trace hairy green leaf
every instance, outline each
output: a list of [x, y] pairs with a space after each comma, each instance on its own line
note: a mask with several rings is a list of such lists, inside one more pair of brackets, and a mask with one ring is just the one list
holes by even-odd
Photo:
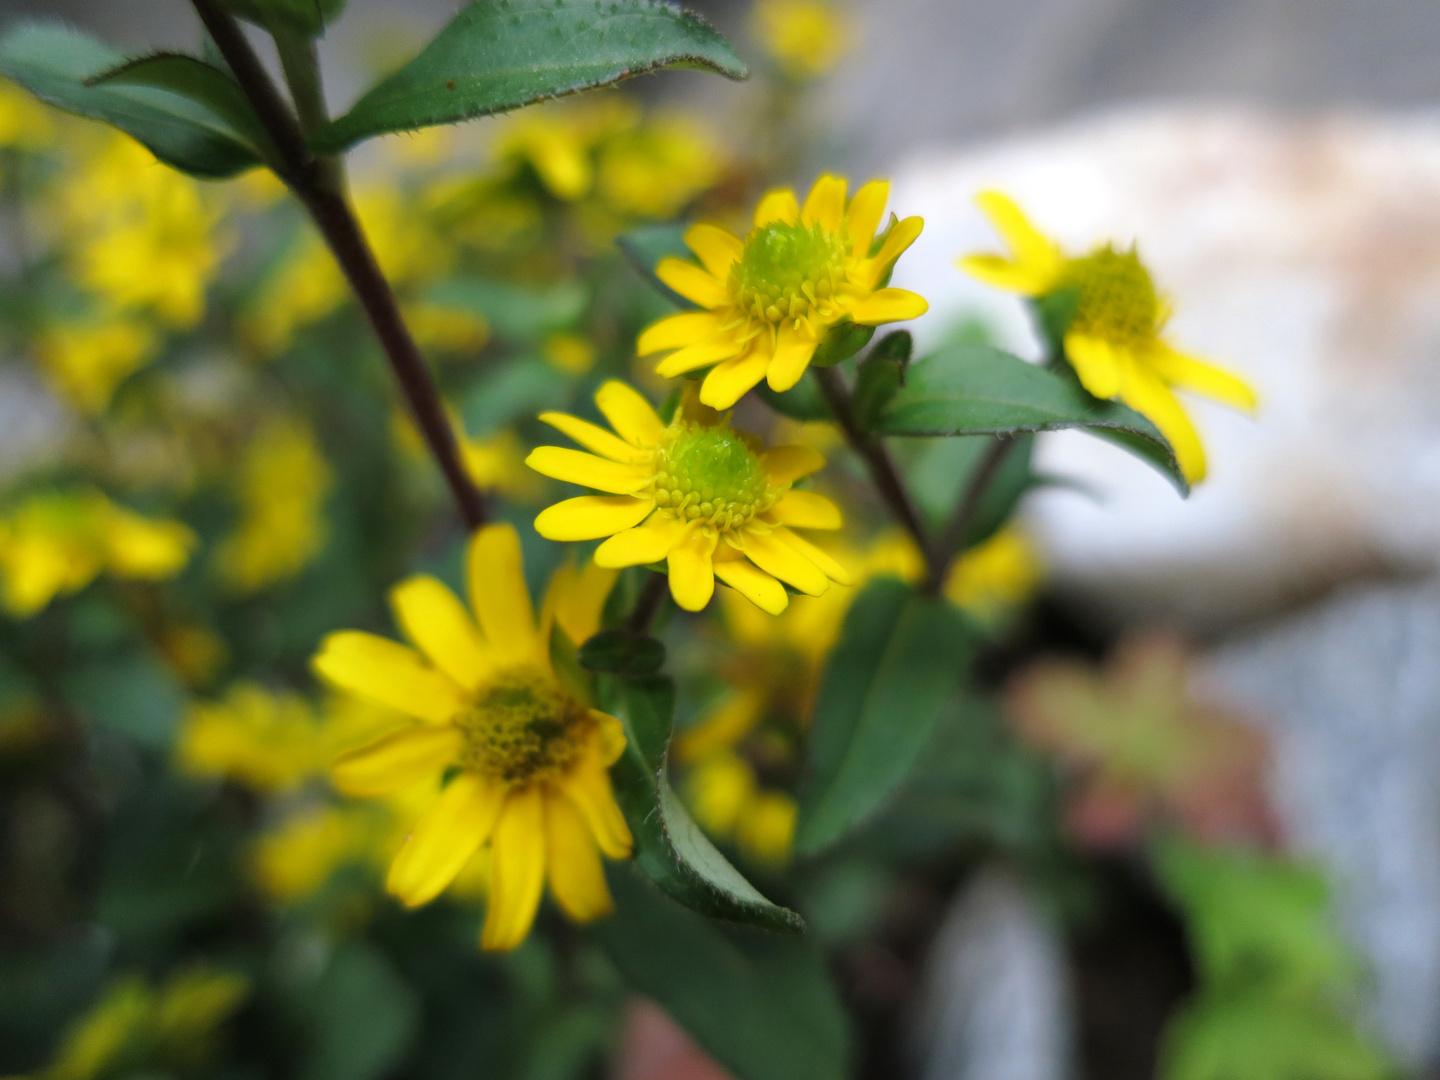
[[204, 101], [162, 86], [107, 83], [88, 85], [87, 81], [125, 65], [125, 57], [91, 36], [55, 22], [21, 22], [0, 39], [0, 71], [47, 103], [70, 112], [109, 123], [137, 139], [161, 160], [181, 171], [202, 178], [227, 178], [261, 163], [261, 158], [226, 117]]
[[666, 68], [704, 69], [742, 80], [746, 68], [723, 38], [699, 17], [656, 0], [481, 0], [465, 7], [415, 59], [368, 91], [349, 112], [315, 133], [311, 144], [319, 153], [336, 153], [375, 135], [460, 121], [511, 110], [527, 104], [613, 83], [632, 76]]
[[940, 714], [959, 683], [967, 655], [968, 631], [963, 617], [943, 598], [922, 596], [896, 579], [881, 577], [872, 582], [853, 603], [845, 619], [839, 641], [826, 664], [813, 717], [809, 748], [809, 781], [802, 793], [796, 839], [796, 851], [813, 854], [831, 845], [875, 814], [901, 784], [932, 734]]

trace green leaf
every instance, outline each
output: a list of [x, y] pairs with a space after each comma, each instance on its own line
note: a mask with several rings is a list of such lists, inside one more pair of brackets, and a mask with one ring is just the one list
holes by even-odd
[[[974, 473], [990, 450], [991, 439], [983, 437], [912, 440], [920, 444], [914, 460], [905, 470], [912, 494], [929, 521], [937, 526], [947, 518], [970, 483]], [[1034, 435], [1026, 433], [1014, 436], [1015, 444], [1009, 447], [1000, 465], [983, 491], [979, 505], [961, 542], [961, 551], [986, 540], [1010, 519], [1021, 497], [1039, 483], [1031, 469]]]
[[805, 925], [799, 915], [766, 899], [731, 865], [692, 820], [668, 782], [666, 753], [673, 720], [675, 691], [673, 681], [663, 675], [612, 680], [614, 711], [626, 728], [627, 750], [612, 770], [618, 800], [635, 837], [637, 863], [670, 897], [709, 917], [747, 923], [781, 933], [800, 933]]
[[670, 257], [689, 259], [692, 254], [683, 239], [688, 226], [680, 223], [645, 226], [618, 238], [616, 243], [625, 258], [646, 280], [658, 292], [682, 309], [698, 309], [697, 305], [665, 285], [654, 272], [661, 260]]
[[785, 938], [710, 922], [668, 900], [629, 867], [614, 866], [609, 875], [617, 913], [596, 924], [593, 933], [635, 989], [652, 998], [713, 1057], [740, 1080], [841, 1080], [848, 1075], [849, 1039], [845, 1015], [828, 976], [823, 956], [805, 939]]
[[568, 0], [482, 0], [465, 7], [415, 59], [368, 91], [349, 112], [318, 131], [311, 143], [322, 154], [338, 153], [367, 138], [508, 111], [531, 103], [621, 81], [632, 76], [666, 68], [704, 69], [738, 80], [747, 77], [746, 69], [725, 40], [699, 17], [655, 0], [606, 0], [605, 4]]
[[107, 122], [137, 139], [161, 160], [185, 173], [204, 178], [227, 178], [261, 163], [260, 157], [224, 117], [199, 100], [173, 90], [147, 85], [87, 85], [87, 80], [123, 65], [126, 57], [90, 36], [55, 22], [29, 22], [18, 25], [0, 38], [0, 72], [31, 91], [41, 100], [69, 112]]
[[948, 436], [1048, 431], [1078, 427], [1119, 444], [1160, 470], [1184, 495], [1190, 491], [1169, 444], [1149, 420], [1121, 404], [1096, 401], [1073, 380], [1000, 351], [982, 346], [955, 346], [941, 351], [908, 366], [905, 385], [886, 405], [873, 430], [887, 435]]
[[350, 940], [339, 946], [317, 983], [307, 991], [306, 997], [312, 1020], [311, 1040], [299, 1080], [371, 1080], [391, 1073], [415, 1031], [419, 1013], [417, 997], [381, 952], [362, 941]]
[[801, 796], [795, 850], [808, 855], [830, 846], [878, 811], [905, 779], [960, 680], [966, 658], [968, 633], [963, 617], [943, 598], [922, 596], [896, 579], [881, 577], [869, 584], [852, 605], [822, 676], [809, 742], [808, 783]]
[[322, 35], [326, 24], [338, 17], [345, 5], [345, 0], [218, 0], [219, 4], [238, 16], [264, 28], [285, 27], [310, 37]]
[[465, 393], [461, 411], [467, 433], [477, 437], [491, 436], [520, 419], [532, 419], [542, 411], [564, 409], [570, 400], [571, 379], [539, 356], [526, 355], [504, 364], [486, 368]]
[[569, 280], [546, 286], [531, 286], [477, 277], [461, 277], [448, 280], [432, 288], [427, 295], [428, 300], [437, 305], [483, 316], [498, 335], [518, 341], [534, 341], [547, 334], [568, 329], [583, 315], [589, 302], [589, 292], [581, 282]]
[[885, 336], [859, 365], [853, 399], [853, 408], [856, 421], [862, 429], [869, 430], [904, 383], [905, 371], [910, 359], [913, 346], [911, 335], [904, 331], [896, 331]]
[[154, 750], [167, 750], [173, 741], [185, 700], [184, 690], [169, 669], [154, 654], [143, 652], [122, 659], [104, 660], [74, 669], [65, 677], [63, 687], [66, 696], [91, 722]]
[[772, 408], [783, 415], [803, 422], [832, 419], [828, 404], [814, 379], [803, 379], [791, 389], [783, 392], [773, 391], [764, 380], [754, 388], [758, 396]]
[[811, 366], [816, 368], [833, 366], [855, 355], [869, 343], [875, 332], [875, 326], [861, 326], [848, 321], [844, 321], [833, 326], [829, 329], [817, 348], [811, 360]]
[[662, 642], [647, 636], [639, 636], [623, 630], [602, 630], [585, 642], [578, 651], [578, 660], [581, 666], [591, 671], [624, 675], [648, 675], [659, 671], [666, 659], [666, 651]]

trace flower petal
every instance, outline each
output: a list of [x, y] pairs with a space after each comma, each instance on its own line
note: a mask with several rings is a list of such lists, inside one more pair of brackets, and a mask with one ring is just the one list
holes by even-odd
[[598, 756], [593, 755], [563, 777], [562, 782], [565, 792], [582, 814], [602, 852], [612, 859], [628, 858], [633, 846], [633, 839], [625, 819], [615, 799], [609, 775]]
[[682, 538], [688, 526], [686, 521], [662, 510], [657, 510], [641, 525], [613, 535], [595, 550], [594, 559], [597, 565], [608, 568], [617, 568], [654, 563], [664, 560], [673, 548]]
[[567, 560], [553, 573], [545, 598], [542, 625], [558, 624], [575, 645], [583, 644], [600, 629], [603, 607], [618, 577], [618, 570], [596, 566], [592, 559], [585, 562], [583, 568], [576, 566], [573, 560]]
[[444, 723], [466, 706], [463, 690], [453, 680], [426, 664], [414, 650], [393, 641], [360, 631], [340, 631], [327, 635], [312, 662], [315, 671], [332, 684], [420, 719], [435, 723]]
[[794, 224], [800, 217], [800, 207], [792, 189], [774, 189], [766, 193], [757, 204], [753, 220], [754, 227], [759, 228], [777, 221]]
[[471, 605], [489, 647], [499, 655], [517, 658], [528, 658], [538, 650], [542, 657], [548, 657], [548, 642], [538, 642], [533, 610], [524, 573], [519, 537], [513, 525], [495, 524], [477, 530], [469, 545], [467, 563], [467, 582]]
[[1039, 296], [1051, 290], [1055, 283], [1055, 275], [1047, 270], [1042, 272], [1033, 266], [1014, 261], [1002, 256], [987, 254], [976, 254], [963, 257], [956, 262], [959, 268], [983, 283], [995, 288], [1029, 296]]
[[644, 487], [652, 475], [649, 467], [614, 462], [583, 452], [559, 447], [543, 446], [535, 449], [526, 459], [526, 464], [534, 470], [552, 478], [615, 494], [630, 494]]
[[538, 419], [560, 431], [588, 450], [614, 461], [632, 464], [644, 464], [651, 460], [652, 452], [647, 449], [637, 448], [602, 428], [577, 417], [557, 412], [540, 413]]
[[735, 338], [728, 337], [701, 342], [682, 348], [657, 363], [656, 373], [666, 378], [673, 378], [684, 373], [729, 359], [744, 351], [747, 343]]
[[738, 592], [758, 607], [771, 615], [779, 615], [787, 608], [789, 600], [787, 592], [776, 579], [747, 560], [741, 558], [729, 560], [716, 560], [713, 565], [715, 576]]
[[856, 192], [849, 205], [847, 216], [847, 230], [852, 242], [852, 255], [857, 259], [867, 258], [875, 234], [883, 218], [884, 209], [889, 199], [890, 185], [888, 181], [878, 180], [869, 182]]
[[745, 553], [749, 559], [765, 572], [787, 582], [803, 592], [812, 595], [820, 595], [830, 587], [829, 579], [815, 564], [791, 547], [778, 540], [773, 532], [764, 535], [752, 530], [745, 534]]
[[732, 265], [743, 253], [744, 246], [742, 241], [727, 230], [711, 224], [702, 223], [691, 226], [684, 235], [684, 242], [699, 259], [708, 271], [718, 280], [723, 282], [727, 279]]
[[545, 797], [545, 836], [546, 860], [551, 892], [558, 904], [569, 917], [578, 922], [587, 922], [613, 912], [613, 906], [596, 843], [583, 816], [570, 800], [558, 791], [552, 791]]
[[811, 188], [801, 212], [801, 223], [808, 226], [818, 223], [828, 233], [837, 232], [843, 222], [848, 182], [844, 178], [827, 174], [819, 177]]
[[817, 451], [805, 446], [791, 444], [768, 449], [761, 456], [761, 464], [771, 483], [776, 486], [788, 485], [825, 467], [825, 459]]
[[684, 312], [666, 317], [652, 324], [638, 336], [636, 350], [638, 356], [645, 356], [671, 349], [680, 348], [713, 338], [727, 319], [717, 312], [701, 311], [697, 312]]
[[463, 748], [463, 735], [456, 726], [445, 724], [406, 727], [339, 756], [331, 765], [331, 780], [337, 790], [351, 797], [370, 797], [386, 795], [433, 777], [437, 780], [445, 768], [456, 761]]
[[591, 708], [587, 713], [596, 726], [593, 738], [593, 744], [601, 762], [607, 768], [620, 758], [627, 743], [623, 725], [615, 716]]
[[773, 354], [765, 334], [761, 336], [748, 352], [719, 364], [709, 372], [701, 386], [700, 401], [711, 408], [722, 411], [733, 407], [738, 400], [764, 378]]
[[491, 879], [488, 909], [481, 937], [481, 947], [486, 950], [507, 950], [519, 945], [528, 933], [537, 911], [543, 888], [547, 858], [544, 816], [544, 797], [538, 784], [510, 793], [495, 829], [492, 844]]
[[873, 283], [879, 280], [918, 237], [923, 229], [923, 219], [918, 216], [911, 216], [897, 222], [886, 237], [872, 264]]
[[780, 524], [801, 528], [838, 529], [842, 526], [841, 514], [837, 506], [829, 499], [815, 492], [790, 490], [769, 511], [770, 516]]
[[918, 318], [928, 311], [928, 303], [918, 294], [899, 288], [883, 288], [869, 294], [858, 301], [850, 310], [849, 314], [854, 322], [861, 325], [875, 325]]
[[547, 539], [557, 541], [582, 541], [610, 536], [635, 526], [649, 514], [653, 506], [652, 499], [627, 496], [580, 496], [557, 503], [542, 511], [535, 519], [534, 526], [539, 535]]
[[473, 619], [457, 596], [438, 579], [425, 575], [415, 575], [391, 589], [390, 600], [401, 629], [414, 645], [437, 667], [461, 687], [472, 691], [494, 664]]
[[1203, 481], [1207, 472], [1206, 455], [1198, 433], [1174, 394], [1156, 376], [1134, 364], [1127, 374], [1120, 396], [1122, 401], [1153, 422], [1171, 444], [1182, 472], [1188, 482], [1193, 485]]
[[1070, 331], [1064, 337], [1064, 347], [1071, 364], [1085, 389], [1097, 398], [1112, 399], [1121, 389], [1123, 371], [1121, 358], [1111, 344], [1103, 339]]
[[713, 309], [726, 303], [730, 297], [724, 283], [717, 279], [702, 267], [675, 257], [662, 259], [655, 271], [657, 277], [667, 286], [683, 297], [707, 309]]
[[826, 576], [836, 583], [846, 586], [854, 585], [854, 578], [843, 565], [823, 550], [799, 535], [784, 527], [773, 529], [771, 535], [786, 545], [792, 548], [815, 564]]
[[387, 877], [386, 888], [407, 906], [414, 907], [428, 902], [445, 889], [491, 832], [506, 802], [506, 787], [474, 772], [461, 772], [446, 788], [416, 823], [404, 845], [392, 863]]
[[976, 204], [1000, 236], [1013, 256], [1016, 263], [1034, 272], [1048, 272], [1052, 284], [1062, 257], [1057, 245], [1034, 227], [1014, 201], [998, 191], [990, 190], [976, 195]]
[[605, 382], [595, 394], [596, 405], [618, 435], [634, 446], [653, 447], [658, 444], [665, 426], [652, 406], [638, 391], [621, 381], [612, 379]]
[[1159, 377], [1173, 386], [1188, 390], [1243, 411], [1252, 412], [1258, 407], [1258, 401], [1254, 389], [1241, 378], [1217, 366], [1161, 343], [1146, 359]]
[[670, 550], [668, 557], [669, 584], [673, 598], [681, 608], [690, 611], [700, 611], [707, 605], [713, 594], [715, 581], [712, 560], [717, 538], [697, 529]]
[[783, 392], [795, 386], [804, 374], [820, 341], [807, 320], [786, 321], [778, 331], [775, 351], [766, 371], [767, 382], [772, 390]]
[[[764, 712], [767, 702], [766, 692], [757, 686], [743, 686], [735, 689], [697, 723], [675, 734], [670, 747], [671, 759], [686, 763], [692, 763], [739, 743], [757, 724]], [[722, 566], [744, 565], [756, 573], [762, 573], [742, 557], [734, 560], [716, 561], [717, 576]], [[786, 595], [782, 586], [775, 582], [782, 595]]]

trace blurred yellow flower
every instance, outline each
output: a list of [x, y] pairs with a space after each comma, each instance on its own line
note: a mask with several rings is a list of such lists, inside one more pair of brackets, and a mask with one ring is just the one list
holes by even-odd
[[730, 427], [729, 418], [699, 403], [690, 384], [669, 426], [663, 423], [648, 402], [628, 385], [612, 379], [600, 387], [594, 400], [618, 435], [570, 415], [550, 412], [540, 418], [595, 454], [551, 446], [538, 447], [526, 462], [542, 475], [612, 494], [571, 498], [547, 508], [535, 520], [535, 529], [548, 540], [577, 541], [609, 537], [594, 553], [598, 565], [618, 568], [668, 561], [670, 592], [682, 608], [698, 612], [710, 601], [717, 577], [768, 613], [779, 614], [789, 602], [781, 580], [812, 596], [826, 592], [832, 580], [847, 585], [851, 580], [842, 565], [790, 529], [838, 529], [842, 522], [837, 506], [819, 494], [791, 489], [796, 481], [822, 468], [825, 460], [807, 447], [783, 446], [761, 452], [754, 437]]
[[332, 486], [332, 476], [308, 424], [300, 417], [282, 416], [270, 420], [252, 439], [239, 462], [235, 488], [240, 508], [238, 525], [217, 547], [214, 558], [221, 579], [237, 592], [252, 592], [294, 576], [318, 554], [328, 539], [328, 527], [323, 513], [325, 500]]
[[0, 601], [9, 614], [23, 619], [43, 609], [56, 595], [67, 595], [82, 589], [104, 571], [121, 578], [161, 581], [182, 571], [198, 539], [186, 525], [173, 520], [148, 518], [118, 505], [97, 491], [47, 491], [28, 496], [0, 515]]
[[674, 257], [662, 259], [655, 273], [672, 290], [706, 310], [669, 316], [650, 326], [638, 337], [638, 355], [668, 354], [655, 369], [666, 378], [709, 367], [701, 389], [701, 402], [717, 409], [728, 409], [764, 378], [773, 391], [786, 391], [797, 384], [830, 330], [843, 323], [871, 326], [916, 318], [929, 308], [918, 294], [885, 286], [895, 262], [920, 234], [923, 223], [919, 216], [892, 223], [876, 242], [889, 192], [888, 181], [866, 183], [847, 203], [847, 181], [828, 174], [817, 179], [802, 208], [791, 189], [769, 192], [755, 209], [753, 229], [744, 240], [712, 224], [696, 224], [685, 235], [685, 242], [702, 265]]
[[220, 702], [193, 702], [185, 718], [176, 746], [177, 763], [181, 770], [196, 777], [232, 780], [262, 792], [276, 792], [295, 788], [323, 765], [324, 748], [318, 738], [319, 723], [314, 709], [302, 696], [289, 692], [272, 691], [249, 680], [234, 683]]
[[1244, 411], [1253, 411], [1258, 403], [1253, 389], [1237, 376], [1171, 346], [1161, 335], [1171, 311], [1135, 250], [1119, 251], [1107, 243], [1080, 257], [1067, 257], [1056, 243], [1036, 230], [1012, 200], [997, 191], [986, 191], [975, 200], [1010, 249], [1010, 255], [976, 254], [961, 259], [961, 268], [994, 287], [1037, 298], [1067, 289], [1075, 291], [1075, 311], [1063, 341], [1065, 353], [1085, 389], [1100, 399], [1117, 398], [1151, 420], [1172, 445], [1185, 478], [1192, 484], [1203, 480], [1207, 470], [1205, 452], [1195, 428], [1173, 392], [1174, 387], [1189, 390]]
[[526, 110], [509, 119], [496, 140], [495, 153], [500, 162], [528, 164], [550, 195], [565, 201], [574, 201], [590, 193], [595, 183], [594, 149], [602, 140], [617, 133], [633, 128], [639, 119], [639, 108], [628, 99], [612, 94], [588, 96], [581, 100], [560, 102]]
[[1017, 609], [1034, 595], [1043, 577], [1044, 567], [1034, 546], [1022, 532], [1011, 526], [999, 531], [983, 542], [969, 549], [952, 563], [943, 586], [943, 593], [948, 599], [983, 623], [993, 625]]
[[718, 144], [699, 118], [681, 114], [651, 118], [634, 128], [618, 134], [605, 142], [599, 153], [597, 189], [602, 199], [617, 213], [641, 218], [671, 219], [718, 180], [723, 162]]
[[32, 95], [8, 80], [0, 79], [0, 147], [32, 151], [46, 147], [54, 141], [56, 134], [55, 125], [49, 110]]
[[836, 5], [825, 0], [757, 0], [752, 11], [752, 34], [785, 75], [798, 82], [812, 80], [828, 73], [848, 50], [851, 34], [849, 20]]
[[543, 343], [542, 350], [546, 361], [559, 370], [571, 375], [582, 375], [588, 372], [593, 366], [597, 357], [597, 349], [589, 339], [577, 334], [557, 333], [548, 336]]
[[258, 885], [270, 897], [283, 902], [293, 902], [307, 898], [320, 889], [342, 865], [366, 859], [377, 844], [377, 837], [385, 829], [366, 808], [319, 805], [287, 817], [277, 826], [264, 832], [257, 841], [253, 856], [253, 871]]
[[610, 912], [612, 905], [599, 854], [624, 859], [633, 847], [629, 829], [614, 799], [607, 769], [625, 748], [620, 722], [576, 699], [550, 668], [550, 624], [559, 601], [550, 601], [537, 626], [524, 578], [518, 534], [507, 524], [478, 529], [468, 550], [468, 583], [473, 617], [447, 587], [433, 577], [417, 576], [400, 583], [390, 594], [398, 622], [419, 651], [370, 634], [348, 630], [329, 635], [314, 660], [316, 671], [334, 685], [408, 713], [417, 723], [338, 758], [331, 775], [338, 790], [357, 797], [382, 796], [457, 769], [437, 800], [420, 817], [389, 870], [387, 889], [412, 908], [439, 896], [487, 841], [491, 852], [489, 901], [480, 945], [487, 949], [512, 949], [528, 935], [546, 879], [559, 906], [573, 919], [585, 922]]
[[427, 302], [415, 302], [404, 305], [404, 318], [417, 344], [422, 350], [442, 354], [475, 356], [489, 340], [490, 330], [488, 322], [481, 314]]
[[148, 324], [136, 318], [117, 316], [99, 322], [77, 321], [52, 325], [40, 334], [35, 344], [36, 354], [51, 385], [78, 410], [89, 415], [99, 414], [107, 408], [118, 385], [129, 375], [151, 361], [159, 350], [158, 336]]
[[[540, 484], [534, 474], [525, 467], [524, 450], [517, 434], [508, 427], [488, 436], [472, 436], [466, 431], [460, 418], [453, 411], [447, 410], [459, 448], [461, 460], [473, 482], [484, 492], [496, 492], [518, 500], [530, 500], [537, 496]], [[416, 426], [408, 413], [398, 411], [393, 415], [392, 429], [396, 444], [407, 457], [416, 462], [425, 462], [429, 468], [429, 454]]]
[[163, 627], [156, 642], [170, 665], [189, 686], [203, 686], [211, 681], [229, 657], [229, 649], [224, 639], [214, 631], [202, 625], [193, 623], [179, 623]]

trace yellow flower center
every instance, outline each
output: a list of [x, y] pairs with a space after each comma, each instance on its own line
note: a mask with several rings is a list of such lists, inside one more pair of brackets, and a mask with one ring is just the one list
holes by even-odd
[[591, 722], [585, 707], [571, 696], [549, 674], [533, 667], [522, 666], [503, 671], [481, 688], [471, 706], [457, 721], [466, 739], [460, 763], [465, 768], [514, 783], [554, 777], [566, 771], [580, 757]]
[[787, 318], [808, 316], [814, 309], [825, 307], [844, 282], [849, 260], [849, 245], [843, 231], [828, 233], [817, 223], [811, 226], [776, 222], [756, 229], [747, 237], [742, 255], [732, 267], [728, 287], [737, 306], [754, 317], [773, 323]]
[[771, 485], [759, 458], [746, 435], [727, 426], [705, 426], [681, 419], [671, 426], [656, 453], [653, 495], [656, 506], [685, 519], [702, 521], [723, 532], [743, 526], [775, 504], [784, 490]]
[[1121, 252], [1106, 244], [1083, 258], [1067, 259], [1057, 288], [1078, 289], [1079, 298], [1071, 330], [1118, 344], [1135, 344], [1153, 339], [1162, 322], [1162, 306], [1150, 274], [1134, 249]]

